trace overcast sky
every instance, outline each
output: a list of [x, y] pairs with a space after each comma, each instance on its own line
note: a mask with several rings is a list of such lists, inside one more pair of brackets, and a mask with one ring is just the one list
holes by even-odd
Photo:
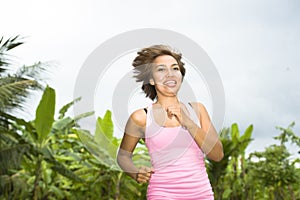
[[[250, 123], [254, 125], [253, 141], [248, 151], [261, 150], [267, 145], [274, 143], [272, 137], [280, 133], [274, 126], [286, 127], [293, 121], [297, 122], [294, 130], [299, 136], [300, 128], [300, 55], [300, 2], [296, 0], [261, 0], [241, 1], [236, 0], [224, 1], [206, 1], [192, 0], [182, 1], [166, 0], [162, 1], [154, 0], [150, 1], [132, 0], [127, 1], [67, 0], [62, 1], [54, 0], [31, 0], [23, 1], [12, 0], [2, 2], [0, 15], [1, 25], [1, 35], [7, 38], [17, 35], [26, 36], [25, 44], [11, 52], [20, 64], [31, 64], [37, 61], [52, 61], [56, 63], [56, 67], [52, 67], [48, 83], [57, 91], [57, 104], [58, 108], [73, 99], [75, 80], [82, 65], [92, 51], [108, 39], [123, 32], [141, 28], [157, 28], [168, 29], [183, 34], [196, 42], [203, 48], [214, 63], [222, 79], [226, 97], [226, 110], [225, 127], [236, 121], [243, 132]], [[34, 118], [34, 112], [21, 114], [29, 118]], [[34, 108], [38, 102], [37, 98], [32, 104]]]

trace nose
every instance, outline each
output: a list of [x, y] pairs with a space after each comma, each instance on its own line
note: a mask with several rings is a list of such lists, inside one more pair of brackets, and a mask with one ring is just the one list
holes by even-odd
[[172, 77], [174, 75], [172, 69], [168, 69], [166, 77], [167, 76], [168, 77]]

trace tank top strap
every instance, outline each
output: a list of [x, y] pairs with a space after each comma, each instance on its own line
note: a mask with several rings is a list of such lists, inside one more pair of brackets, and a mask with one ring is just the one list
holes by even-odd
[[190, 118], [200, 127], [201, 127], [200, 120], [196, 111], [192, 106], [190, 102], [186, 103], [184, 103], [184, 104], [188, 111], [190, 115]]
[[147, 108], [147, 110], [146, 117], [147, 115], [146, 120], [146, 127], [150, 127], [149, 126], [152, 122], [152, 116], [151, 118], [152, 114], [152, 106], [153, 108], [152, 103], [150, 103]]
[[[197, 114], [195, 109], [192, 106], [190, 102], [186, 103], [182, 102], [184, 104], [188, 111], [191, 119], [200, 127], [201, 127], [200, 120]], [[153, 121], [151, 120], [154, 120], [153, 113], [153, 105], [154, 104], [150, 103], [147, 108], [147, 114], [146, 112], [147, 117], [146, 118], [146, 127], [150, 127], [148, 126], [151, 125]]]

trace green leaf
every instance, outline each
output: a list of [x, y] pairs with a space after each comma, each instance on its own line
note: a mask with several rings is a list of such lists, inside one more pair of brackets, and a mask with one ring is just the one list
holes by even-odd
[[54, 122], [55, 102], [55, 90], [47, 86], [45, 89], [41, 100], [36, 111], [35, 127], [37, 131], [38, 137], [38, 141], [41, 143], [46, 139], [51, 130], [53, 122]]
[[52, 164], [51, 169], [72, 180], [79, 182], [83, 181], [82, 179], [75, 174], [69, 169], [66, 167], [61, 163], [55, 159], [50, 151], [47, 147], [43, 147], [41, 150], [42, 155], [43, 153], [44, 158], [48, 163]]
[[98, 125], [100, 125], [99, 129], [100, 127], [107, 138], [112, 139], [113, 137], [113, 123], [111, 117], [111, 111], [107, 110], [103, 118], [103, 120], [100, 116], [98, 119]]
[[[25, 119], [18, 118], [9, 114], [5, 113], [0, 111], [0, 114], [7, 119], [11, 120], [15, 122], [19, 125], [20, 125], [24, 126], [27, 131], [29, 132], [33, 132], [35, 131], [34, 128], [31, 123], [24, 120]], [[9, 123], [8, 121], [5, 123]]]
[[223, 199], [227, 199], [230, 195], [232, 192], [233, 191], [229, 188], [227, 188], [224, 192], [222, 196]]
[[5, 174], [7, 171], [8, 170], [16, 169], [21, 166], [20, 165], [23, 155], [29, 149], [29, 145], [25, 144], [19, 144], [5, 148], [0, 148], [0, 163], [1, 161], [0, 169], [0, 175]]
[[249, 126], [245, 131], [245, 133], [239, 138], [243, 141], [244, 140], [250, 140], [252, 135], [253, 129], [253, 125], [249, 125]]
[[54, 193], [59, 199], [64, 199], [64, 194], [62, 189], [57, 187], [53, 185], [50, 185], [49, 190], [50, 191]]
[[115, 159], [118, 147], [119, 146], [117, 138], [116, 139], [113, 135], [113, 123], [111, 117], [111, 112], [108, 110], [105, 115], [103, 119], [99, 117], [97, 121], [95, 135], [95, 142], [101, 146], [101, 148], [108, 152], [108, 153], [111, 157]]
[[58, 118], [60, 119], [64, 118], [65, 114], [69, 108], [73, 105], [75, 105], [73, 104], [81, 100], [81, 97], [80, 97], [78, 98], [77, 98], [74, 100], [65, 105], [59, 110], [59, 114], [60, 114]]
[[53, 130], [58, 131], [63, 131], [63, 129], [67, 128], [69, 126], [74, 124], [74, 120], [72, 118], [68, 117], [65, 117], [67, 118], [60, 119], [54, 122], [52, 128], [53, 126]]
[[109, 154], [107, 150], [95, 142], [95, 140], [91, 134], [88, 131], [79, 129], [73, 129], [73, 130], [77, 135], [79, 137], [83, 144], [90, 153], [103, 165], [109, 168], [116, 170], [120, 170], [117, 164], [116, 165], [116, 160], [112, 157]]
[[94, 114], [94, 111], [90, 111], [90, 112], [83, 113], [78, 115], [73, 118], [73, 119], [75, 122], [79, 121], [79, 120], [90, 116]]
[[245, 132], [240, 138], [241, 145], [240, 146], [240, 151], [243, 152], [244, 152], [247, 147], [252, 140], [251, 138], [253, 129], [253, 125], [250, 125], [245, 131]]
[[231, 130], [231, 135], [233, 143], [237, 144], [240, 136], [239, 131], [238, 125], [235, 123], [233, 125], [232, 123]]

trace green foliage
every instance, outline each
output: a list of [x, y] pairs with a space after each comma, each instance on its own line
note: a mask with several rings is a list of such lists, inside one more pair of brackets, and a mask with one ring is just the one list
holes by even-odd
[[208, 159], [207, 169], [212, 186], [214, 190], [215, 199], [243, 199], [245, 194], [241, 188], [246, 188], [245, 182], [246, 178], [245, 171], [245, 151], [252, 139], [251, 138], [253, 129], [253, 125], [251, 125], [247, 128], [241, 137], [240, 131], [237, 124], [233, 123], [230, 129], [223, 129], [220, 134], [220, 139], [223, 145], [224, 157], [220, 162], [216, 162]]
[[[97, 120], [97, 126], [94, 136], [85, 130], [80, 129], [77, 121], [86, 116], [90, 116], [94, 112], [88, 112], [72, 118], [64, 115], [68, 109], [74, 104], [75, 100], [67, 104], [60, 110], [58, 119], [53, 121], [55, 101], [55, 91], [47, 86], [36, 111], [36, 119], [30, 122], [6, 114], [11, 129], [4, 134], [0, 134], [1, 138], [0, 142], [4, 144], [4, 139], [11, 141], [7, 148], [0, 148], [0, 160], [6, 165], [1, 165], [1, 170], [0, 199], [100, 199], [141, 199], [145, 199], [147, 185], [143, 184], [138, 184], [120, 170], [116, 163], [116, 155], [120, 140], [113, 136], [113, 124], [111, 118], [111, 112], [108, 110], [103, 118], [99, 117]], [[142, 142], [136, 150], [140, 152], [148, 152]], [[135, 159], [140, 157], [145, 159], [148, 157], [137, 152]], [[46, 109], [51, 109], [51, 111], [46, 111]]]
[[110, 168], [110, 167], [115, 168], [116, 168], [115, 158], [114, 160], [109, 154], [108, 150], [99, 145], [99, 144], [95, 138], [95, 137], [90, 134], [89, 131], [77, 129], [74, 130], [74, 131], [78, 136], [87, 150], [104, 166]]
[[[0, 43], [0, 119], [0, 161], [1, 165], [0, 170], [0, 193], [7, 197], [9, 199], [17, 199], [18, 194], [24, 194], [22, 188], [25, 182], [16, 171], [20, 170], [23, 156], [28, 156], [30, 152], [34, 152], [32, 144], [24, 137], [19, 129], [21, 126], [26, 127], [26, 130], [30, 130], [33, 136], [35, 135], [34, 128], [31, 124], [22, 119], [18, 119], [8, 113], [17, 108], [22, 108], [23, 104], [31, 91], [42, 87], [38, 80], [41, 72], [44, 71], [43, 64], [39, 62], [36, 64], [29, 66], [24, 66], [17, 68], [8, 53], [11, 50], [23, 44], [22, 38], [18, 36], [5, 40], [1, 36]], [[10, 191], [12, 190], [16, 191], [13, 193]]]
[[[148, 184], [138, 184], [121, 170], [116, 163], [116, 155], [120, 140], [113, 135], [114, 131], [111, 112], [107, 111], [103, 118], [99, 117], [96, 122], [96, 132], [92, 134], [86, 130], [80, 129], [78, 121], [93, 114], [93, 112], [83, 113], [77, 116], [66, 116], [67, 112], [80, 98], [68, 103], [59, 110], [58, 118], [54, 120], [55, 104], [55, 90], [47, 86], [44, 90], [42, 98], [36, 110], [36, 118], [32, 121], [27, 121], [13, 116], [8, 112], [19, 107], [29, 93], [30, 89], [43, 88], [37, 79], [45, 64], [39, 63], [29, 66], [24, 66], [11, 73], [13, 63], [7, 52], [22, 44], [22, 40], [18, 36], [7, 40], [0, 38], [0, 164], [0, 199], [65, 199], [69, 200], [94, 199], [112, 200], [145, 199]], [[252, 140], [253, 125], [249, 125], [242, 135], [237, 124], [232, 124], [231, 128], [226, 128], [221, 131], [220, 136], [224, 151], [224, 158], [219, 162], [207, 160], [207, 170], [215, 195], [215, 199], [233, 200], [284, 199], [300, 200], [300, 159], [291, 159], [291, 155], [286, 146], [287, 143], [292, 143], [300, 148], [300, 138], [292, 130], [295, 124], [293, 121], [287, 128], [277, 127], [281, 132], [275, 139], [279, 141], [279, 145], [271, 145], [261, 152], [252, 152], [247, 159], [244, 152]], [[143, 140], [141, 140], [134, 151], [133, 160], [136, 165], [150, 165], [150, 159]]]
[[293, 126], [294, 128], [295, 122], [292, 122], [287, 128], [277, 127], [276, 128], [281, 131], [283, 132], [278, 136], [273, 138], [276, 138], [274, 139], [279, 140], [281, 145], [285, 145], [286, 142], [291, 141], [289, 142], [296, 144], [299, 148], [300, 146], [300, 137], [295, 134], [292, 130]]
[[0, 111], [5, 113], [13, 109], [17, 108], [21, 108], [26, 99], [29, 95], [31, 91], [42, 88], [41, 84], [40, 74], [45, 71], [44, 67], [44, 63], [39, 62], [30, 66], [23, 66], [18, 68], [14, 66], [14, 63], [7, 52], [23, 44], [23, 39], [18, 36], [5, 40], [1, 36], [0, 43], [0, 97]]
[[299, 146], [299, 137], [292, 131], [293, 123], [286, 128], [277, 127], [283, 132], [274, 138], [280, 141], [280, 145], [271, 145], [262, 152], [252, 152], [248, 158], [245, 157], [245, 151], [250, 142], [253, 129], [252, 125], [247, 128], [242, 136], [237, 125], [238, 124], [233, 124], [230, 129], [224, 129], [220, 134], [220, 138], [222, 142], [224, 151], [224, 159], [220, 162], [216, 162], [208, 160], [207, 168], [216, 199], [232, 200], [265, 199], [291, 199], [293, 200], [300, 199], [300, 193], [299, 189], [300, 183], [300, 170], [298, 166], [300, 159], [290, 160], [291, 155], [285, 145], [288, 141]]
[[10, 38], [5, 41], [3, 35], [0, 40], [0, 73], [4, 72], [6, 70], [6, 66], [9, 66], [11, 61], [7, 58], [7, 52], [12, 49], [24, 43], [23, 42], [23, 41], [18, 40], [20, 39], [19, 36], [13, 37], [15, 38]]
[[[96, 124], [96, 129], [94, 134], [80, 128], [77, 122], [82, 118], [93, 114], [93, 112], [84, 113], [79, 116], [71, 117], [64, 115], [67, 111], [77, 100], [72, 101], [61, 109], [58, 119], [53, 120], [54, 112], [42, 111], [47, 108], [54, 109], [55, 99], [55, 91], [49, 87], [47, 87], [38, 106], [36, 119], [30, 122], [5, 114], [5, 121], [10, 125], [0, 135], [0, 160], [3, 164], [0, 168], [0, 199], [100, 199], [145, 199], [147, 188], [147, 184], [138, 184], [118, 168], [116, 161], [116, 155], [120, 140], [113, 135], [113, 126], [111, 112], [107, 111], [103, 118], [99, 117]], [[300, 171], [297, 167], [298, 160], [290, 160], [290, 154], [284, 145], [289, 141], [298, 144], [299, 137], [291, 131], [293, 124], [286, 129], [280, 128], [282, 132], [276, 139], [280, 140], [280, 145], [272, 145], [263, 152], [253, 152], [249, 158], [245, 159], [245, 150], [251, 141], [253, 126], [251, 125], [241, 134], [237, 124], [233, 124], [230, 129], [223, 129], [220, 135], [224, 150], [224, 159], [218, 163], [207, 159], [207, 169], [215, 194], [215, 199], [245, 200], [250, 199], [299, 199]], [[134, 153], [133, 159], [136, 164], [149, 165], [150, 161], [144, 142], [141, 140]], [[38, 126], [46, 128], [38, 131]]]
[[[294, 143], [300, 147], [299, 142], [300, 138], [292, 131], [293, 123], [287, 127], [289, 128], [277, 128], [283, 132], [274, 139], [280, 140], [280, 145], [273, 144], [268, 147], [262, 152], [254, 152], [250, 154], [249, 161], [249, 172], [253, 178], [253, 182], [255, 182], [257, 186], [254, 190], [258, 191], [259, 190], [268, 194], [268, 199], [276, 199], [280, 200], [287, 199], [300, 199], [300, 195], [299, 190], [294, 190], [293, 188], [299, 188], [300, 184], [300, 177], [299, 168], [295, 167], [297, 163], [300, 163], [300, 159], [291, 160], [290, 157], [291, 155], [285, 145], [286, 142]], [[255, 193], [253, 198], [262, 198], [260, 193]]]
[[59, 115], [58, 119], [62, 119], [64, 118], [66, 113], [70, 107], [74, 105], [74, 103], [75, 103], [81, 100], [81, 97], [77, 98], [71, 102], [63, 106], [59, 111]]
[[103, 147], [102, 148], [107, 150], [107, 152], [111, 158], [116, 159], [117, 150], [119, 145], [118, 140], [118, 139], [113, 136], [113, 123], [111, 117], [111, 112], [109, 111], [107, 111], [104, 116], [103, 119], [100, 116], [97, 120], [95, 135], [95, 140], [99, 146]]
[[[84, 113], [78, 116], [70, 117], [66, 116], [67, 111], [79, 98], [67, 104], [60, 109], [58, 119], [54, 120], [55, 100], [55, 92], [52, 88], [47, 87], [36, 111], [36, 119], [29, 121], [18, 118], [10, 114], [15, 109], [22, 108], [31, 91], [44, 88], [41, 84], [40, 73], [44, 71], [45, 64], [40, 62], [29, 66], [16, 67], [8, 52], [24, 43], [23, 39], [18, 36], [6, 40], [1, 36], [0, 43], [0, 156], [0, 199], [123, 199], [144, 199], [146, 185], [140, 185], [120, 171], [115, 164], [115, 154], [120, 141], [113, 136], [113, 125], [111, 121], [111, 115], [109, 111], [104, 117], [97, 120], [96, 137], [92, 136], [92, 142], [83, 143], [73, 131], [79, 129], [78, 120], [90, 116], [93, 112]], [[92, 135], [88, 131], [80, 135], [88, 138]], [[96, 155], [87, 150], [95, 148], [99, 156]], [[113, 148], [101, 144], [112, 144]], [[106, 157], [109, 162], [101, 158]]]
[[38, 136], [38, 141], [42, 144], [48, 136], [52, 128], [52, 124], [54, 120], [55, 104], [55, 90], [47, 86], [44, 92], [41, 100], [36, 111], [36, 117], [34, 125], [36, 129]]
[[[102, 192], [96, 197], [90, 199], [97, 199], [100, 195], [102, 199], [145, 199], [146, 193], [146, 185], [141, 185], [137, 184], [134, 180], [127, 176], [119, 167], [116, 162], [116, 158], [117, 150], [121, 141], [114, 136], [113, 135], [113, 123], [111, 117], [111, 112], [107, 111], [102, 119], [100, 116], [97, 120], [95, 134], [91, 135], [88, 131], [80, 129], [73, 129], [74, 132], [78, 137], [87, 151], [92, 155], [92, 163], [99, 171], [101, 168], [100, 176], [96, 179], [89, 177], [92, 185], [99, 184]], [[142, 143], [138, 148], [137, 146], [137, 151], [142, 152], [147, 152], [146, 148]], [[136, 160], [137, 156], [134, 156], [134, 160]], [[79, 171], [82, 172], [83, 168]], [[140, 155], [138, 152], [136, 155]]]
[[[24, 178], [23, 184], [27, 185], [27, 193], [22, 192], [22, 195], [27, 198], [38, 199], [48, 194], [43, 194], [43, 192], [48, 190], [49, 182], [49, 169], [50, 169], [75, 181], [82, 181], [79, 177], [75, 175], [72, 171], [56, 160], [51, 151], [49, 141], [51, 136], [49, 134], [52, 129], [55, 103], [55, 92], [51, 87], [46, 87], [43, 95], [36, 112], [36, 119], [32, 122], [28, 122], [6, 114], [7, 121], [12, 128], [4, 134], [6, 139], [10, 139], [11, 144], [14, 144], [9, 148], [1, 148], [0, 155], [14, 155], [12, 156], [0, 157], [1, 163], [5, 163], [2, 175], [1, 179], [5, 178], [7, 180], [1, 188], [6, 197], [9, 197], [11, 193], [16, 194], [18, 190], [15, 186], [14, 176], [18, 175], [18, 177]], [[10, 192], [10, 188], [14, 188], [12, 192]]]

